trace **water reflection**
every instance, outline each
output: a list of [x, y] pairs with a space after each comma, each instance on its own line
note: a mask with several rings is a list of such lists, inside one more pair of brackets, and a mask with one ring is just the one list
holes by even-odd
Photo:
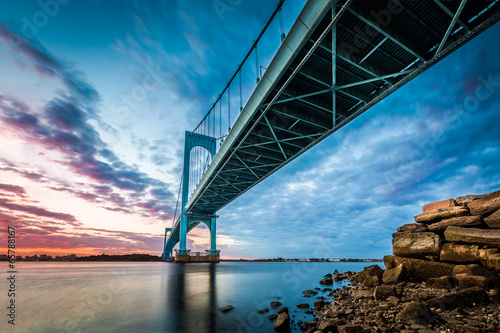
[[172, 264], [174, 273], [167, 276], [168, 280], [167, 296], [168, 302], [166, 311], [169, 311], [166, 331], [173, 332], [199, 333], [200, 332], [213, 333], [217, 332], [217, 306], [216, 297], [217, 293], [216, 286], [216, 264], [211, 264], [203, 265], [197, 264], [195, 268], [186, 266], [194, 264]]

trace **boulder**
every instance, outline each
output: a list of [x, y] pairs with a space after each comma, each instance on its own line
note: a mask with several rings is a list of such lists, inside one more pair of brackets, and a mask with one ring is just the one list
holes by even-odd
[[271, 307], [274, 308], [275, 308], [279, 307], [283, 304], [277, 301], [274, 301], [270, 303]]
[[290, 332], [290, 318], [288, 313], [284, 312], [283, 312], [279, 314], [278, 315], [273, 325], [273, 329], [278, 332]]
[[478, 257], [481, 262], [485, 267], [499, 271], [500, 269], [500, 253], [498, 253], [498, 249], [494, 248], [495, 249], [487, 248], [485, 249], [480, 249], [478, 253]]
[[462, 196], [455, 199], [458, 205], [466, 206], [467, 205], [472, 201], [481, 199], [486, 195], [465, 195], [467, 196]]
[[439, 255], [441, 245], [441, 241], [439, 236], [431, 232], [402, 233], [397, 232], [392, 235], [393, 254], [397, 256], [410, 257], [423, 258], [427, 256]]
[[469, 202], [468, 205], [470, 211], [472, 215], [484, 215], [495, 211], [500, 209], [500, 191], [498, 191], [485, 195], [483, 198]]
[[414, 217], [415, 218], [415, 222], [420, 223], [428, 224], [440, 221], [441, 220], [460, 216], [469, 215], [469, 209], [464, 206], [457, 206], [453, 207], [438, 209], [434, 210], [423, 213]]
[[487, 278], [483, 276], [473, 276], [466, 274], [458, 274], [454, 276], [457, 279], [459, 286], [463, 288], [476, 287], [476, 286], [481, 288], [487, 290], [490, 285], [491, 285], [492, 281]]
[[379, 301], [384, 300], [391, 296], [395, 297], [396, 295], [395, 287], [392, 285], [382, 285], [375, 287], [373, 295], [375, 299], [375, 300]]
[[326, 285], [331, 285], [333, 284], [333, 280], [330, 276], [330, 278], [325, 278], [323, 279], [318, 283]]
[[326, 318], [321, 321], [317, 327], [318, 330], [326, 332], [336, 332], [337, 330], [338, 325], [339, 327], [340, 322], [338, 319]]
[[219, 310], [224, 313], [225, 313], [230, 311], [234, 309], [235, 308], [231, 305], [228, 305], [224, 307]]
[[495, 279], [495, 275], [485, 268], [477, 264], [471, 264], [469, 265], [456, 265], [453, 271], [453, 276], [456, 276], [460, 274], [464, 274], [470, 276], [479, 276], [487, 278], [492, 280]]
[[316, 309], [322, 309], [325, 305], [326, 304], [323, 300], [319, 300], [319, 301], [314, 302], [314, 306], [312, 306]]
[[384, 284], [397, 284], [405, 280], [406, 276], [406, 272], [402, 263], [396, 267], [391, 269], [386, 269], [383, 274], [383, 278], [382, 280]]
[[307, 309], [311, 306], [307, 303], [299, 303], [301, 304], [297, 304], [297, 308], [301, 308], [303, 309], [305, 308]]
[[441, 220], [440, 222], [434, 223], [427, 226], [430, 232], [440, 232], [445, 230], [449, 226], [469, 227], [480, 226], [482, 223], [482, 218], [479, 216], [462, 216], [460, 217], [456, 217], [448, 219]]
[[362, 284], [368, 287], [374, 287], [379, 285], [383, 274], [383, 270], [377, 265], [372, 265], [367, 267], [366, 267], [360, 272], [351, 277], [351, 282], [354, 282]]
[[434, 210], [451, 207], [458, 206], [457, 202], [453, 199], [447, 199], [445, 200], [444, 200], [428, 204], [427, 204], [422, 207], [422, 211], [424, 212], [428, 212]]
[[500, 246], [500, 230], [496, 229], [489, 229], [467, 228], [458, 227], [450, 226], [445, 230], [444, 235], [447, 241], [450, 242], [463, 243], [480, 245], [487, 246], [496, 247]]
[[363, 333], [364, 331], [363, 327], [359, 325], [343, 325], [338, 327], [338, 332], [341, 333]]
[[454, 309], [460, 307], [466, 307], [477, 306], [483, 303], [490, 302], [487, 293], [482, 288], [478, 287], [472, 287], [447, 294], [440, 296], [434, 298], [426, 302], [426, 306], [443, 309]]
[[392, 255], [388, 255], [383, 257], [384, 264], [387, 270], [388, 269], [392, 269], [398, 266], [397, 264], [396, 266], [396, 256]]
[[269, 309], [265, 308], [266, 309], [259, 310], [258, 313], [261, 314], [269, 312]]
[[403, 309], [396, 315], [396, 321], [401, 322], [405, 324], [416, 324], [427, 325], [433, 319], [427, 308], [421, 303], [416, 301], [412, 301], [404, 305]]
[[474, 262], [478, 260], [479, 250], [479, 245], [465, 245], [449, 243], [444, 243], [441, 249], [440, 258], [441, 261], [464, 262]]
[[310, 321], [301, 323], [300, 326], [301, 330], [306, 331], [312, 330], [315, 329], [318, 324], [318, 320], [315, 318], [311, 320]]
[[492, 214], [484, 218], [484, 221], [489, 228], [496, 229], [500, 229], [500, 209], [499, 209]]
[[277, 310], [277, 314], [285, 313], [289, 313], [289, 309], [287, 307], [283, 307]]
[[407, 258], [395, 256], [384, 256], [384, 262], [386, 263], [386, 267], [396, 267], [402, 264], [406, 272], [408, 281], [413, 282], [425, 282], [431, 278], [437, 278], [443, 276], [451, 276], [455, 265], [447, 263], [437, 262], [430, 261], [412, 258]]
[[432, 278], [427, 281], [425, 285], [430, 288], [437, 289], [451, 289], [455, 287], [455, 281], [452, 277], [448, 276], [442, 276], [444, 277], [436, 278]]
[[397, 227], [397, 232], [407, 232], [411, 233], [416, 232], [427, 232], [428, 230], [427, 226], [422, 224], [412, 223], [408, 224], [406, 224], [398, 228]]
[[313, 296], [317, 294], [317, 292], [312, 290], [307, 290], [303, 291], [304, 295], [309, 296]]

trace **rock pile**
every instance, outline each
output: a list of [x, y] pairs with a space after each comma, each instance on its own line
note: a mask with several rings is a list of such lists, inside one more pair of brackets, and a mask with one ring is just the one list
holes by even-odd
[[[299, 322], [300, 328], [308, 333], [345, 332], [417, 332], [421, 333], [442, 332], [500, 332], [500, 315], [498, 297], [500, 290], [500, 191], [484, 195], [473, 195], [432, 203], [424, 206], [420, 215], [415, 216], [415, 223], [402, 225], [393, 236], [393, 255], [384, 257], [385, 270], [374, 264], [355, 274], [348, 272], [341, 274], [337, 271], [325, 277], [320, 284], [349, 279], [353, 286], [334, 289], [329, 296], [333, 296], [332, 303], [324, 302], [313, 308], [316, 318], [308, 322]], [[304, 291], [305, 296], [316, 295], [313, 290]]]
[[498, 273], [500, 269], [500, 190], [486, 195], [471, 195], [424, 205], [422, 214], [415, 216], [416, 223], [408, 224], [399, 227], [393, 235], [393, 256], [387, 256], [383, 259], [387, 269], [382, 276], [382, 282], [393, 284], [403, 281], [424, 282], [431, 286], [448, 289], [454, 286], [467, 288], [477, 286], [487, 290], [497, 289], [499, 285]]

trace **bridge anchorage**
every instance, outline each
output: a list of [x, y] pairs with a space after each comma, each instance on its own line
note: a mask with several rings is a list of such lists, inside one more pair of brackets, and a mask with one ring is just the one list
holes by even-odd
[[[186, 131], [185, 136], [184, 158], [183, 173], [181, 184], [182, 197], [181, 206], [181, 210], [179, 218], [175, 220], [171, 228], [165, 228], [164, 249], [162, 257], [165, 261], [174, 259], [172, 251], [174, 246], [179, 242], [179, 249], [176, 250], [175, 261], [180, 263], [193, 262], [219, 262], [221, 252], [216, 249], [216, 225], [217, 215], [207, 212], [198, 212], [185, 209], [188, 201], [190, 186], [194, 187], [196, 179], [192, 177], [193, 169], [192, 167], [197, 161], [200, 166], [200, 156], [204, 161], [203, 170], [216, 153], [217, 138], [201, 134]], [[192, 253], [187, 248], [187, 233], [200, 223], [204, 223], [208, 228], [210, 232], [210, 249], [204, 252], [196, 252]], [[193, 150], [198, 147], [204, 148], [208, 154], [205, 154], [207, 158], [202, 154], [192, 154]]]

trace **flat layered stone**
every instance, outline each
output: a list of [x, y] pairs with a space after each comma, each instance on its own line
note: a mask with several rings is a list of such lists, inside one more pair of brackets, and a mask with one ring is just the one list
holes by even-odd
[[459, 216], [461, 217], [456, 217], [442, 220], [439, 222], [427, 225], [428, 230], [432, 232], [437, 232], [444, 231], [447, 227], [452, 226], [469, 227], [480, 226], [482, 223], [482, 218], [479, 216]]
[[500, 253], [498, 253], [498, 249], [496, 248], [489, 248], [485, 249], [480, 249], [478, 255], [478, 257], [481, 262], [485, 267], [499, 271], [500, 269]]
[[486, 195], [481, 199], [473, 201], [467, 204], [472, 215], [484, 215], [495, 211], [500, 209], [500, 191], [497, 191]]
[[500, 246], [500, 229], [489, 229], [467, 228], [451, 226], [445, 230], [444, 235], [448, 242], [463, 243], [479, 245], [494, 247]]
[[430, 255], [440, 255], [441, 241], [439, 236], [431, 232], [409, 233], [398, 233], [400, 232], [392, 234], [393, 238], [392, 242], [393, 248], [393, 254], [397, 256], [421, 258]]
[[479, 245], [466, 245], [460, 244], [446, 243], [441, 246], [440, 261], [465, 262], [473, 262], [478, 261], [479, 249]]
[[415, 222], [419, 223], [428, 224], [434, 223], [446, 219], [462, 216], [469, 215], [469, 209], [464, 206], [456, 206], [454, 207], [444, 208], [426, 212], [418, 215], [413, 218], [415, 218]]
[[500, 229], [500, 209], [487, 217], [484, 218], [484, 221], [489, 228], [496, 229]]
[[484, 277], [490, 280], [494, 280], [496, 278], [494, 274], [493, 274], [487, 269], [477, 264], [472, 264], [468, 265], [456, 265], [453, 271], [453, 276], [455, 276], [463, 274], [470, 276], [479, 276]]
[[428, 212], [434, 210], [445, 208], [453, 207], [458, 205], [454, 199], [448, 199], [444, 200], [427, 204], [422, 207], [422, 211], [424, 212]]
[[394, 268], [390, 269], [386, 269], [383, 274], [383, 279], [382, 279], [384, 284], [396, 284], [401, 282], [405, 280], [406, 275], [406, 271], [401, 263], [400, 265]]
[[442, 276], [451, 276], [455, 265], [448, 263], [436, 262], [419, 259], [394, 256], [384, 256], [384, 262], [387, 268], [394, 268], [402, 264], [406, 273], [407, 280], [411, 282], [425, 282], [431, 278], [438, 278]]
[[398, 228], [397, 227], [397, 232], [408, 232], [412, 233], [417, 232], [425, 232], [429, 231], [426, 225], [414, 223], [409, 223], [411, 224], [406, 224]]
[[476, 200], [482, 199], [485, 195], [465, 195], [467, 196], [462, 196], [455, 199], [458, 205], [462, 205], [464, 206], [473, 201]]

